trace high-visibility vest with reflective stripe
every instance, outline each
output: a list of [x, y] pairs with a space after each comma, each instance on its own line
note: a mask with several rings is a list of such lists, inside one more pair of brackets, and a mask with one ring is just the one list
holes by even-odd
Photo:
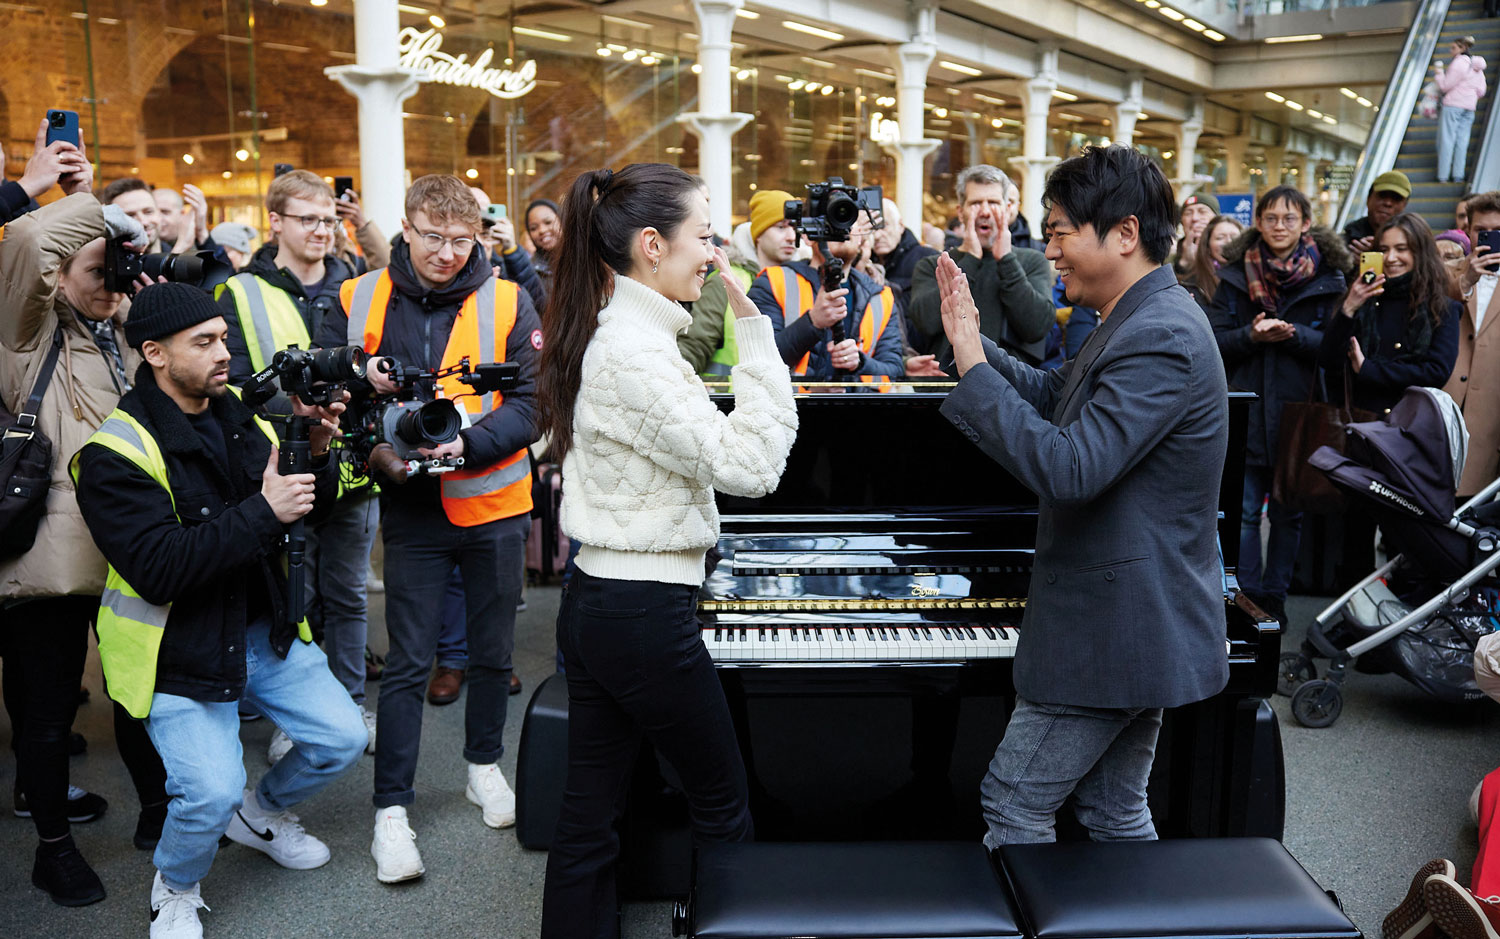
[[[96, 622], [99, 653], [110, 697], [122, 705], [131, 716], [142, 720], [149, 715], [155, 686], [159, 651], [172, 604], [153, 604], [141, 597], [110, 563]], [[167, 465], [155, 439], [143, 425], [127, 412], [116, 408], [84, 445], [98, 444], [128, 459], [165, 489], [176, 511]], [[256, 416], [256, 424], [275, 446], [278, 438], [268, 423]], [[311, 629], [305, 619], [297, 625], [300, 640], [312, 643]], [[73, 457], [69, 468], [76, 484], [79, 477], [79, 453]]]
[[[727, 304], [723, 314], [723, 340], [720, 346], [714, 353], [702, 374], [704, 379], [719, 380], [730, 378], [733, 366], [738, 364], [737, 340], [734, 325], [735, 315], [731, 305]], [[747, 292], [755, 278], [748, 271], [736, 265], [731, 265], [731, 271]], [[722, 277], [724, 271], [717, 269], [712, 274]]]
[[[443, 474], [440, 481], [442, 502], [446, 516], [455, 525], [469, 527], [531, 512], [532, 506], [529, 452], [524, 448], [489, 467]], [[475, 292], [466, 298], [454, 322], [439, 366], [445, 369], [457, 365], [467, 355], [472, 365], [505, 362], [507, 340], [517, 318], [518, 288], [513, 282], [488, 277]], [[393, 287], [389, 272], [383, 269], [346, 281], [341, 288], [341, 301], [348, 316], [347, 343], [362, 346], [370, 356], [378, 354]], [[504, 403], [500, 391], [476, 395], [454, 375], [438, 381], [443, 395], [461, 403], [474, 422]]]
[[249, 353], [252, 372], [258, 373], [269, 365], [276, 352], [293, 345], [306, 350], [312, 344], [307, 327], [295, 302], [287, 292], [250, 273], [241, 273], [233, 276], [216, 290], [216, 299], [227, 289], [234, 298], [241, 332]]
[[[771, 284], [773, 294], [783, 313], [784, 326], [789, 324], [810, 310], [815, 300], [815, 285], [789, 266], [781, 265], [763, 270]], [[894, 311], [895, 304], [893, 291], [886, 286], [867, 303], [859, 325], [857, 340], [859, 348], [867, 356], [871, 356]], [[879, 384], [879, 391], [889, 391], [893, 387], [889, 376], [859, 375], [860, 380], [867, 384]], [[791, 369], [794, 375], [805, 376], [809, 373], [810, 351]], [[788, 300], [796, 296], [797, 305], [793, 309]]]

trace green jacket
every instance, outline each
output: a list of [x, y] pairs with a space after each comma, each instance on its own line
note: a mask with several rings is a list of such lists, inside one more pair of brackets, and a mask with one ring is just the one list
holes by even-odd
[[[967, 276], [980, 317], [980, 332], [1029, 365], [1038, 365], [1044, 357], [1046, 337], [1056, 321], [1056, 310], [1051, 297], [1052, 267], [1040, 250], [1015, 248], [998, 262], [988, 255], [981, 259], [952, 248], [948, 253]], [[937, 356], [938, 364], [955, 376], [951, 348], [941, 323], [940, 297], [935, 277], [937, 255], [920, 260], [914, 270], [907, 317], [916, 334], [911, 339], [919, 351]]]
[[[724, 345], [726, 314], [728, 310], [727, 290], [721, 277], [711, 274], [706, 280], [699, 298], [692, 306], [692, 322], [684, 333], [678, 337], [679, 351], [697, 374], [704, 374], [714, 355]], [[733, 265], [746, 289], [758, 272], [756, 268], [746, 265]]]

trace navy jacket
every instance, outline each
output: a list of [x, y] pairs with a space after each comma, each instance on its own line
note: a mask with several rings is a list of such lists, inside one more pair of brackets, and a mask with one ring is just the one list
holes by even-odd
[[[344, 281], [356, 275], [351, 265], [331, 254], [324, 259], [326, 277], [316, 295], [309, 296], [300, 280], [288, 270], [274, 265], [279, 248], [272, 243], [259, 248], [242, 272], [260, 277], [272, 286], [282, 290], [290, 296], [298, 310], [314, 347], [323, 347], [317, 341], [324, 320], [330, 312], [340, 311], [339, 290]], [[233, 293], [224, 288], [219, 294], [216, 302], [223, 310], [228, 327], [227, 344], [231, 355], [230, 381], [237, 386], [253, 374], [248, 348], [242, 331]]]
[[[1353, 405], [1381, 416], [1396, 404], [1409, 386], [1444, 387], [1456, 362], [1463, 305], [1451, 299], [1442, 322], [1431, 329], [1426, 346], [1421, 347], [1409, 318], [1409, 297], [1393, 288], [1389, 280], [1385, 294], [1367, 302], [1352, 318], [1336, 310], [1326, 325], [1318, 363], [1327, 371], [1327, 390], [1331, 401], [1343, 402], [1344, 392], [1342, 374], [1345, 367], [1351, 370]], [[1359, 372], [1353, 372], [1347, 354], [1349, 339], [1364, 333], [1364, 324], [1372, 319], [1377, 341], [1373, 348], [1361, 348], [1365, 360]]]
[[[780, 354], [788, 367], [795, 367], [804, 355], [810, 354], [808, 373], [811, 381], [837, 381], [840, 375], [833, 369], [826, 345], [832, 341], [832, 330], [818, 330], [805, 312], [788, 325], [772, 290], [770, 276], [772, 268], [756, 277], [748, 294], [749, 298], [772, 321]], [[873, 354], [863, 354], [856, 374], [898, 377], [905, 375], [900, 322], [901, 310], [897, 305], [889, 314], [884, 330], [876, 339]], [[881, 292], [874, 282], [857, 270], [851, 270], [845, 285], [851, 291], [854, 312], [842, 321], [847, 338], [858, 338], [860, 325], [869, 302]], [[786, 265], [814, 285], [814, 297], [820, 289], [820, 273], [808, 263], [790, 262]]]
[[1031, 367], [984, 338], [987, 361], [968, 370], [940, 409], [968, 439], [1039, 496], [1038, 530], [1029, 594], [1013, 669], [1016, 694], [1036, 702], [1102, 708], [1172, 707], [1212, 697], [1228, 682], [1223, 585], [1217, 547], [1217, 511], [1228, 433], [1228, 398], [1224, 371], [1208, 322], [1166, 266], [1138, 280], [1085, 342], [1077, 357], [1052, 372]]

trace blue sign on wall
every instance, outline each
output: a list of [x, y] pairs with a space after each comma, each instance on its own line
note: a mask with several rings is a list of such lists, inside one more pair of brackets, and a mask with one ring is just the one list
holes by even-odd
[[1217, 198], [1219, 203], [1220, 213], [1234, 218], [1247, 228], [1254, 224], [1254, 198], [1252, 194], [1245, 194], [1219, 194]]

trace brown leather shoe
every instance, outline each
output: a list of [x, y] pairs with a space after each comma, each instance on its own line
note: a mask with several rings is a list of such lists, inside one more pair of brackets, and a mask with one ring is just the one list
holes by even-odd
[[513, 671], [509, 681], [508, 695], [515, 695], [520, 694], [523, 688], [522, 682]]
[[427, 700], [434, 705], [447, 705], [457, 700], [465, 675], [465, 670], [438, 666], [429, 683], [427, 693]]

